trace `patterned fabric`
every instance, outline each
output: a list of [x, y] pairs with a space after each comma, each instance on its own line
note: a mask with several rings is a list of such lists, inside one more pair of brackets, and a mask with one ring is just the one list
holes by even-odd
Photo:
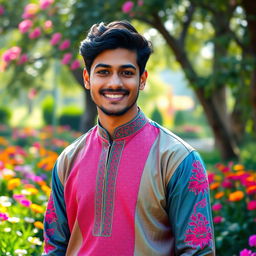
[[53, 171], [52, 186], [52, 194], [50, 198], [45, 216], [45, 244], [44, 255], [86, 256], [90, 255], [99, 256], [103, 254], [112, 256], [151, 255], [165, 256], [169, 255], [214, 255], [213, 229], [207, 177], [201, 158], [190, 146], [173, 134], [157, 124], [147, 119], [141, 111], [131, 122], [116, 128], [112, 142], [106, 130], [99, 124], [68, 147], [64, 151], [59, 157]]

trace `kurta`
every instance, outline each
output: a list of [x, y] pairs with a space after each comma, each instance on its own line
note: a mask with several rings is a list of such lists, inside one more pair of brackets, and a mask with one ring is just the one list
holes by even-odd
[[155, 255], [159, 256], [174, 255], [214, 255], [213, 231], [208, 182], [206, 172], [199, 154], [189, 145], [169, 131], [149, 119], [140, 111], [132, 121], [115, 129], [112, 140], [107, 131], [99, 124], [78, 139], [64, 150], [57, 160], [53, 170], [52, 183], [52, 191], [46, 211], [44, 225], [45, 246], [43, 255], [92, 256], [106, 255], [111, 256], [146, 256]]

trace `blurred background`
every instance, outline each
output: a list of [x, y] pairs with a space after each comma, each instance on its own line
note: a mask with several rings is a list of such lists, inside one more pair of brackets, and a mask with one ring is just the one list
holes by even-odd
[[[97, 120], [96, 109], [83, 85], [82, 72], [84, 65], [78, 51], [80, 43], [85, 37], [92, 24], [96, 23], [124, 19], [131, 21], [138, 31], [153, 43], [154, 52], [149, 61], [147, 68], [149, 75], [146, 89], [140, 93], [139, 105], [147, 116], [169, 129], [196, 148], [201, 154], [208, 170], [210, 187], [212, 191], [212, 201], [215, 227], [217, 255], [252, 255], [256, 245], [256, 197], [256, 69], [256, 1], [246, 0], [143, 0], [124, 1], [104, 0], [0, 0], [0, 190], [2, 198], [2, 209], [0, 206], [0, 228], [9, 230], [0, 246], [1, 255], [19, 254], [38, 255], [42, 247], [42, 216], [49, 192], [50, 171], [58, 154], [74, 139], [91, 128]], [[24, 186], [29, 184], [39, 191], [27, 195], [28, 204], [24, 205], [15, 195], [24, 195]], [[23, 228], [32, 226], [38, 230], [35, 234], [27, 234], [25, 240]], [[16, 228], [9, 229], [14, 215], [20, 219]], [[32, 215], [34, 221], [24, 222], [24, 215]], [[26, 173], [30, 175], [29, 182], [23, 177]], [[43, 207], [41, 210], [35, 206], [31, 208], [32, 204]], [[17, 235], [18, 230], [22, 235]]]

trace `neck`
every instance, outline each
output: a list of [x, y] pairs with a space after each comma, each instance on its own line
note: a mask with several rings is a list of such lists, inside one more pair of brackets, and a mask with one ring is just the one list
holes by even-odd
[[136, 105], [136, 107], [132, 109], [126, 113], [121, 116], [113, 116], [107, 115], [104, 113], [98, 108], [98, 114], [99, 120], [102, 126], [107, 130], [111, 137], [113, 137], [114, 132], [116, 128], [129, 122], [130, 121], [137, 115], [138, 111], [138, 107]]

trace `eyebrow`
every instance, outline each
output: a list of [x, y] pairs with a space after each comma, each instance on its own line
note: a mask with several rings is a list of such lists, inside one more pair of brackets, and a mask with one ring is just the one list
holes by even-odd
[[[96, 65], [95, 68], [95, 69], [98, 68], [111, 68], [111, 65], [106, 64], [102, 63], [100, 63]], [[136, 67], [134, 65], [130, 64], [126, 64], [119, 66], [122, 68], [131, 68], [135, 70], [136, 70]]]

